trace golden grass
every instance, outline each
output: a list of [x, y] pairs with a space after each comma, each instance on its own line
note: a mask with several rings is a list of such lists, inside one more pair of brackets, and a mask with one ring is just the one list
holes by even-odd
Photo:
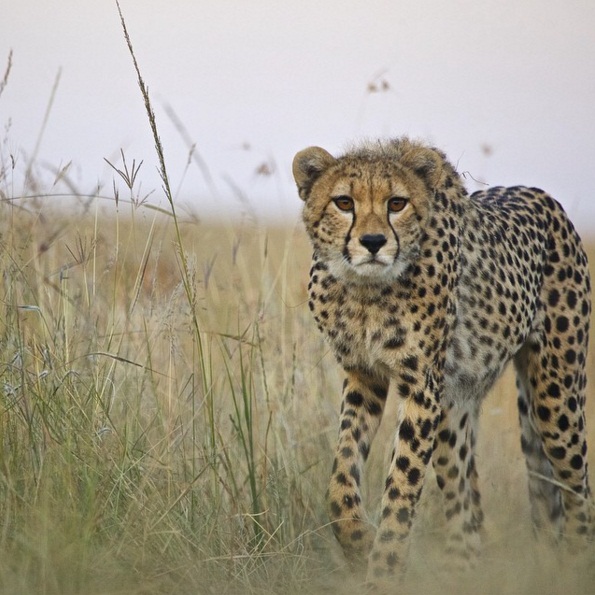
[[[251, 593], [355, 591], [325, 517], [324, 495], [334, 447], [341, 380], [340, 371], [309, 317], [305, 291], [310, 252], [302, 227], [268, 229], [248, 225], [207, 225], [179, 217], [179, 237], [171, 219], [141, 206], [122, 216], [93, 205], [86, 213], [70, 214], [21, 202], [18, 206], [2, 205], [0, 235], [1, 296], [4, 314], [0, 322], [0, 593]], [[531, 538], [525, 471], [519, 445], [514, 384], [508, 372], [484, 404], [478, 461], [487, 522], [484, 552], [478, 571], [462, 578], [440, 573], [442, 512], [430, 476], [414, 534], [411, 567], [402, 592], [589, 593], [595, 580], [592, 564], [578, 573], [557, 567], [557, 554], [542, 550]], [[365, 490], [373, 514], [380, 495], [388, 447], [395, 422], [394, 395], [369, 461]], [[593, 353], [590, 357], [589, 420], [595, 420]], [[181, 270], [179, 239], [183, 244], [188, 270]], [[190, 293], [181, 281], [186, 274]]]

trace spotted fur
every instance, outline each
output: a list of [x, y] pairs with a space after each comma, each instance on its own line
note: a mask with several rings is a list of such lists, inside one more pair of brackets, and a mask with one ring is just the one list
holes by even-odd
[[[406, 558], [408, 539], [428, 464], [432, 463], [443, 496], [449, 533], [447, 551], [469, 561], [478, 553], [483, 518], [474, 453], [480, 402], [512, 359], [518, 379], [522, 449], [526, 457], [534, 526], [563, 533], [570, 541], [581, 543], [592, 531], [586, 454], [585, 405], [585, 369], [591, 307], [587, 259], [578, 235], [559, 203], [538, 188], [494, 188], [469, 195], [457, 173], [441, 151], [404, 138], [359, 146], [338, 158], [314, 146], [295, 155], [293, 173], [304, 205], [303, 218], [314, 249], [309, 288], [309, 307], [345, 372], [338, 443], [328, 493], [329, 512], [337, 538], [353, 566], [366, 566], [369, 584], [381, 582], [398, 573]], [[361, 501], [360, 487], [363, 468], [384, 410], [390, 382], [400, 399], [400, 414], [376, 530], [368, 520]]]

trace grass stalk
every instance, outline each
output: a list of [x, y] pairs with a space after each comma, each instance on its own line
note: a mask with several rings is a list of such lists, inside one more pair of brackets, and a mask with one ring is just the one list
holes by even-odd
[[198, 358], [200, 366], [203, 386], [203, 393], [207, 400], [207, 409], [209, 413], [210, 429], [210, 443], [213, 455], [216, 451], [216, 431], [213, 423], [214, 417], [214, 407], [206, 362], [206, 355], [204, 351], [202, 333], [196, 312], [196, 300], [194, 288], [191, 282], [192, 276], [190, 271], [181, 233], [165, 160], [163, 146], [158, 131], [155, 114], [153, 109], [148, 90], [141, 73], [127, 28], [125, 20], [118, 0], [116, 0], [117, 7], [124, 35], [133, 63], [152, 134], [159, 164], [159, 171], [163, 186], [163, 190], [170, 207], [174, 224], [177, 247], [180, 263], [182, 281], [191, 314], [192, 325], [198, 351]]

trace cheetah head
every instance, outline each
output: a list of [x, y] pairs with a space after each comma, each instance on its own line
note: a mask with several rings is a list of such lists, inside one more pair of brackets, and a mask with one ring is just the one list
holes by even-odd
[[321, 147], [311, 147], [297, 153], [293, 162], [293, 173], [300, 196], [304, 201], [303, 219], [318, 258], [324, 260], [336, 276], [355, 281], [388, 281], [399, 276], [419, 253], [422, 234], [431, 213], [434, 191], [441, 177], [443, 160], [438, 152], [405, 139], [365, 146], [336, 159]]

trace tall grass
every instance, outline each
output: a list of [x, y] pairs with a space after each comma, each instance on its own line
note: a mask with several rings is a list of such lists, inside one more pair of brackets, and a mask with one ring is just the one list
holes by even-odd
[[[357, 592], [330, 530], [324, 513], [324, 492], [334, 447], [340, 384], [339, 370], [311, 322], [304, 292], [310, 252], [301, 227], [267, 228], [249, 224], [206, 224], [177, 212], [169, 187], [165, 157], [147, 90], [129, 36], [125, 33], [157, 151], [168, 209], [154, 209], [134, 193], [141, 164], [123, 162], [111, 164], [130, 194], [124, 201], [115, 184], [112, 199], [71, 197], [67, 211], [41, 199], [11, 196], [8, 165], [0, 175], [0, 269], [3, 279], [0, 289], [0, 593], [200, 593]], [[541, 551], [530, 537], [526, 481], [520, 453], [513, 382], [506, 376], [486, 403], [478, 456], [488, 522], [484, 556], [478, 572], [463, 578], [439, 573], [442, 515], [430, 477], [414, 538], [411, 569], [402, 589], [406, 592], [544, 592], [589, 592], [595, 580], [592, 563], [575, 572], [557, 564], [558, 552]], [[392, 400], [371, 455], [364, 489], [372, 512], [379, 498], [396, 404]], [[592, 397], [588, 417], [595, 423]], [[595, 377], [590, 373], [590, 398]], [[4, 153], [0, 163], [12, 163]], [[583, 555], [592, 562], [593, 550]]]
[[[126, 592], [180, 588], [207, 593], [213, 583], [241, 591], [259, 576], [291, 581], [318, 564], [304, 550], [306, 543], [322, 540], [315, 533], [325, 522], [312, 486], [316, 470], [329, 460], [328, 418], [302, 427], [295, 423], [304, 407], [317, 405], [304, 388], [318, 385], [313, 366], [298, 371], [296, 354], [318, 353], [316, 360], [325, 358], [325, 347], [308, 337], [301, 284], [285, 285], [289, 276], [287, 252], [296, 236], [270, 230], [213, 228], [179, 220], [180, 237], [191, 254], [187, 271], [195, 302], [189, 305], [179, 271], [178, 234], [171, 219], [145, 209], [117, 219], [100, 207], [92, 214], [70, 217], [43, 207], [40, 212], [21, 201], [19, 207], [3, 205], [0, 264], [4, 277], [0, 292], [4, 310], [0, 330], [2, 348], [0, 438], [0, 504], [1, 534], [0, 585], [9, 592], [21, 580], [23, 591], [76, 592], [95, 588], [103, 592], [107, 576], [124, 582]], [[197, 348], [193, 319], [197, 319], [204, 343], [201, 351]], [[264, 246], [273, 240], [285, 252], [274, 256]], [[316, 458], [308, 457], [315, 443], [323, 446]]]

